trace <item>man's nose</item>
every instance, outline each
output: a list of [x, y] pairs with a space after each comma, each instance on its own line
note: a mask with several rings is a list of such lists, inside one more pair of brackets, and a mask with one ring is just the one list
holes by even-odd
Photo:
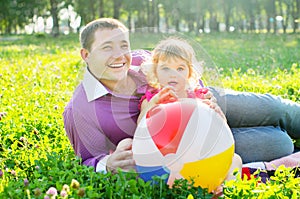
[[123, 57], [125, 53], [121, 48], [115, 48], [113, 52], [113, 57], [116, 58]]

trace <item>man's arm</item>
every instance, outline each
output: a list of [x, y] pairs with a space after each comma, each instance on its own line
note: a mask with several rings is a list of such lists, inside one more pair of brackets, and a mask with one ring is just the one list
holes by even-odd
[[[106, 167], [106, 163], [105, 158], [108, 154], [108, 150], [106, 148], [106, 139], [100, 130], [96, 128], [95, 123], [94, 125], [92, 121], [88, 121], [84, 118], [80, 114], [75, 112], [72, 108], [66, 108], [63, 114], [64, 120], [64, 126], [68, 137], [76, 155], [82, 159], [82, 164], [89, 166], [93, 166], [96, 170], [99, 160], [105, 160], [99, 163], [103, 165], [102, 169]], [[100, 165], [97, 167], [100, 168]]]

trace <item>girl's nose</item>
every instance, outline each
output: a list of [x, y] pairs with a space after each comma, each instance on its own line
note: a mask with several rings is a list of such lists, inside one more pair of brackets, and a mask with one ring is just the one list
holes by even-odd
[[178, 70], [173, 69], [171, 70], [170, 71], [170, 76], [174, 76], [172, 77], [177, 76], [180, 74], [176, 71]]

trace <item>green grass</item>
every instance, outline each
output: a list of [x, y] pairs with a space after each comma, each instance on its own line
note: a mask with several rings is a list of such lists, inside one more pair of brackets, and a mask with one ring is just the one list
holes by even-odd
[[[34, 36], [22, 36], [6, 38], [0, 37], [0, 112], [8, 113], [0, 122], [0, 168], [3, 173], [0, 176], [0, 198], [43, 198], [49, 187], [55, 187], [60, 191], [65, 183], [71, 187], [69, 194], [76, 198], [81, 197], [82, 191], [71, 186], [72, 179], [78, 180], [86, 198], [127, 198], [133, 196], [137, 198], [187, 198], [190, 192], [195, 197], [203, 198], [205, 194], [198, 189], [192, 188], [184, 182], [171, 190], [160, 183], [153, 185], [130, 179], [122, 175], [115, 176], [95, 174], [88, 168], [79, 165], [63, 129], [62, 113], [76, 86], [82, 79], [84, 65], [80, 58], [78, 35], [61, 36], [54, 39], [46, 35]], [[236, 34], [205, 34], [197, 37], [190, 35], [181, 35], [190, 41], [197, 53], [198, 58], [202, 59], [206, 62], [204, 78], [208, 85], [216, 85], [243, 91], [267, 92], [278, 95], [300, 102], [300, 60], [299, 56], [300, 42], [300, 35]], [[166, 35], [146, 34], [137, 33], [131, 35], [132, 49], [143, 48], [151, 50], [160, 39]], [[254, 180], [248, 183], [240, 181], [236, 189], [236, 195], [243, 194], [243, 191], [237, 192], [241, 186], [245, 190], [252, 190], [242, 186], [251, 186], [258, 182]], [[292, 179], [285, 184], [290, 185], [297, 180]], [[300, 196], [299, 189], [290, 188]], [[30, 184], [24, 183], [24, 178], [28, 180]]]

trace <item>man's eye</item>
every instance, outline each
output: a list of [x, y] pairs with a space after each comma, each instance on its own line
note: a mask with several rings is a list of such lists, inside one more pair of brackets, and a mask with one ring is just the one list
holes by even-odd
[[124, 49], [128, 49], [129, 46], [126, 44], [127, 45], [122, 45], [121, 48]]
[[101, 49], [105, 50], [109, 50], [113, 48], [110, 46], [105, 46]]
[[161, 69], [165, 71], [170, 69], [167, 67], [162, 67]]

